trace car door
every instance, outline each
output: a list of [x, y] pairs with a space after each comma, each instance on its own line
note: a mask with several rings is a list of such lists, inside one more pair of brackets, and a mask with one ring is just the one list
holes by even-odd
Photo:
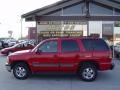
[[59, 67], [58, 56], [58, 41], [56, 40], [49, 40], [51, 41], [46, 41], [39, 46], [37, 50], [37, 53], [36, 54], [32, 56], [32, 60], [30, 61], [32, 61], [32, 65], [33, 65], [35, 72], [36, 70], [39, 71], [45, 71], [43, 72], [47, 71], [47, 72], [51, 71], [49, 72], [54, 71], [59, 71]]
[[71, 72], [76, 71], [78, 67], [77, 68], [78, 64], [78, 63], [80, 59], [80, 50], [79, 46], [78, 41], [73, 39], [70, 39], [66, 40], [68, 39], [64, 40], [65, 39], [61, 40], [61, 52], [59, 56], [60, 58], [60, 71], [64, 72], [68, 71], [66, 72]]

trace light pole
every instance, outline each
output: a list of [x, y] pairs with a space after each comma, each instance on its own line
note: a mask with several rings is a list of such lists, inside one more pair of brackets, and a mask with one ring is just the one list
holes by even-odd
[[22, 23], [23, 19], [22, 17], [20, 21], [21, 23], [21, 40], [22, 38]]

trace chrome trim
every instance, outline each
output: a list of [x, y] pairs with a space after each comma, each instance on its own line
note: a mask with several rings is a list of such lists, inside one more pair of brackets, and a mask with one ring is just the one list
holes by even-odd
[[23, 77], [27, 75], [27, 72], [25, 68], [20, 66], [18, 66], [15, 70], [15, 74], [19, 77]]
[[60, 64], [60, 67], [73, 67], [75, 65], [73, 64]]
[[93, 69], [91, 68], [85, 68], [83, 71], [82, 75], [85, 79], [89, 79], [88, 80], [93, 78], [95, 75], [95, 73]]
[[72, 67], [76, 64], [42, 64], [36, 63], [32, 63], [32, 66], [37, 67]]
[[37, 67], [59, 67], [59, 64], [43, 64], [33, 63], [32, 66]]

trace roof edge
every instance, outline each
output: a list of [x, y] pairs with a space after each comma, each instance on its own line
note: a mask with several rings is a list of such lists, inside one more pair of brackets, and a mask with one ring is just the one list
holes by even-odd
[[22, 17], [20, 18], [24, 18], [28, 16], [33, 14], [34, 13], [38, 13], [36, 12], [43, 11], [44, 10], [55, 6], [68, 1], [72, 1], [70, 0], [61, 0], [59, 1], [54, 3], [40, 8], [38, 9], [36, 9], [20, 16]]

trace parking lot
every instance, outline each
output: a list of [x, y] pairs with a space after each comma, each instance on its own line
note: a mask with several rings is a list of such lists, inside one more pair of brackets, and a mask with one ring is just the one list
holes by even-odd
[[81, 80], [75, 75], [52, 75], [44, 74], [46, 75], [40, 74], [39, 75], [37, 74], [32, 76], [26, 80], [18, 80], [14, 78], [13, 74], [6, 71], [5, 64], [7, 57], [5, 56], [0, 55], [0, 90], [119, 90], [120, 88], [120, 61], [118, 60], [113, 60], [114, 64], [115, 62], [115, 66], [114, 70], [110, 71], [100, 72], [98, 73], [98, 77], [96, 81], [92, 82], [85, 82]]

